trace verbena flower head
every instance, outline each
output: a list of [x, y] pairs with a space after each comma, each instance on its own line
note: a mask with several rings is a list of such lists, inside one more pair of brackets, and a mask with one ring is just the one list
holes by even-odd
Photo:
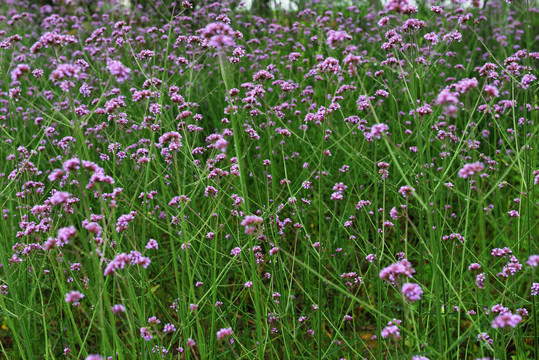
[[121, 84], [126, 81], [129, 77], [131, 72], [131, 69], [122, 64], [120, 61], [116, 60], [108, 60], [107, 65], [107, 69], [110, 73], [110, 74], [114, 76], [117, 82]]
[[251, 234], [255, 232], [257, 225], [262, 224], [264, 219], [260, 217], [255, 215], [247, 215], [241, 223], [241, 225], [245, 227], [245, 233], [247, 234]]
[[406, 259], [402, 259], [402, 260], [387, 267], [382, 269], [379, 274], [380, 278], [391, 283], [391, 284], [395, 285], [396, 280], [402, 275], [406, 277], [411, 278], [415, 271], [412, 267], [410, 262]]
[[411, 302], [421, 300], [421, 296], [423, 293], [423, 291], [420, 285], [412, 283], [404, 283], [401, 290], [406, 299]]
[[218, 48], [216, 49], [221, 49], [229, 47], [234, 47], [235, 43], [234, 39], [236, 34], [233, 30], [229, 25], [222, 22], [215, 22], [209, 24], [202, 30], [201, 35], [205, 40], [205, 44], [208, 46]]
[[504, 328], [509, 327], [513, 328], [517, 326], [522, 320], [521, 316], [516, 314], [512, 314], [509, 310], [497, 316], [492, 322], [492, 327], [495, 328]]
[[111, 311], [115, 314], [117, 314], [125, 312], [126, 310], [124, 306], [120, 304], [116, 304], [112, 306], [111, 307]]
[[539, 266], [539, 255], [530, 255], [527, 261], [526, 260], [526, 264], [532, 267], [536, 267]]
[[78, 302], [83, 298], [84, 298], [84, 294], [78, 291], [71, 291], [65, 295], [65, 302], [72, 304], [73, 306], [77, 306], [81, 303]]
[[218, 331], [217, 332], [217, 339], [218, 341], [223, 339], [224, 338], [233, 334], [232, 328], [230, 327], [228, 328], [222, 328]]
[[484, 170], [484, 165], [480, 162], [475, 162], [477, 163], [472, 163], [466, 164], [460, 169], [458, 173], [459, 177], [466, 179], [467, 178], [479, 173]]
[[89, 355], [84, 359], [87, 360], [105, 360], [105, 358], [100, 355], [94, 354], [90, 355]]
[[352, 38], [346, 31], [342, 30], [334, 31], [336, 30], [330, 30], [327, 34], [327, 44], [330, 48], [334, 48], [339, 44], [344, 42], [347, 40], [352, 40]]
[[402, 322], [399, 320], [393, 319], [393, 321], [388, 322], [388, 325], [382, 329], [381, 334], [382, 338], [392, 338], [393, 340], [397, 340], [401, 339], [401, 335], [400, 330], [398, 326]]

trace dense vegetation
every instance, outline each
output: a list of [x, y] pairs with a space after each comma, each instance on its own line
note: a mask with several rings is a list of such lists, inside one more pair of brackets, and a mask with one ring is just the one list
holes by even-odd
[[432, 1], [345, 2], [312, 1], [293, 12], [261, 6], [260, 13], [248, 11], [238, 2], [139, 1], [131, 7], [113, 2], [52, 1], [50, 5], [23, 0], [8, 0], [0, 4], [0, 182], [0, 322], [0, 350], [7, 359], [484, 359], [537, 359], [538, 351], [539, 180], [538, 11], [534, 1]]

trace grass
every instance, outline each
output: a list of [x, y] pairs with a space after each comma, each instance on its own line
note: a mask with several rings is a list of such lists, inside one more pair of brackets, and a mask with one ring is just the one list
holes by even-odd
[[[127, 9], [110, 2], [87, 8], [63, 4], [47, 9], [23, 2], [1, 4], [0, 41], [19, 33], [22, 41], [10, 40], [0, 51], [2, 122], [0, 202], [4, 211], [0, 229], [0, 351], [6, 359], [92, 359], [92, 354], [119, 359], [343, 359], [536, 359], [538, 352], [536, 287], [539, 225], [537, 80], [524, 75], [537, 76], [536, 3], [489, 1], [484, 9], [446, 5], [441, 16], [422, 3], [417, 14], [381, 13], [364, 3], [351, 7], [321, 3], [306, 5], [298, 12], [274, 11], [270, 17], [247, 13], [233, 4], [180, 6], [168, 1]], [[203, 47], [191, 34], [214, 41], [211, 25], [219, 15], [244, 37], [223, 32], [236, 47]], [[48, 46], [35, 55], [29, 49], [48, 31], [75, 36], [76, 43]], [[418, 301], [401, 291], [404, 283], [418, 284], [422, 292]], [[62, 63], [79, 68], [58, 79], [51, 75]], [[353, 39], [331, 42], [329, 30], [345, 30]], [[88, 164], [66, 171], [66, 161], [75, 158], [93, 162], [94, 170]], [[110, 58], [130, 69], [124, 79], [111, 69]], [[241, 223], [250, 214], [261, 217], [250, 233]], [[466, 178], [459, 170], [478, 162], [484, 167]], [[412, 32], [401, 29], [409, 18], [425, 22]], [[66, 303], [66, 295], [75, 290], [84, 295], [79, 304]], [[493, 63], [496, 76], [481, 76], [480, 68]], [[76, 231], [64, 244], [58, 238], [71, 225]], [[175, 132], [181, 136], [181, 146], [161, 137]], [[450, 42], [443, 37], [457, 30], [463, 39]], [[436, 32], [439, 42], [430, 45], [423, 35]], [[439, 101], [446, 86], [456, 100]], [[64, 168], [63, 177], [50, 181], [51, 171]], [[55, 205], [54, 191], [66, 192], [66, 198]], [[118, 218], [134, 212], [123, 230]], [[88, 96], [78, 89], [85, 83], [93, 88]], [[234, 334], [218, 338], [218, 331], [229, 328]], [[384, 16], [390, 16], [387, 28], [376, 24]], [[405, 258], [413, 269], [408, 277], [403, 269]], [[394, 282], [380, 276], [390, 268]], [[458, 17], [473, 14], [463, 27]], [[117, 266], [111, 274], [104, 274], [111, 262]], [[174, 331], [163, 332], [165, 324], [174, 324]], [[300, 53], [299, 61], [290, 60], [290, 53]], [[32, 74], [37, 68], [45, 72], [42, 78]], [[147, 57], [139, 56], [144, 49], [155, 53]], [[113, 311], [113, 305], [123, 305], [124, 312]], [[386, 41], [398, 44], [384, 51]], [[159, 248], [146, 247], [152, 238]], [[104, 26], [103, 35], [90, 34]], [[500, 93], [491, 96], [491, 85]]]

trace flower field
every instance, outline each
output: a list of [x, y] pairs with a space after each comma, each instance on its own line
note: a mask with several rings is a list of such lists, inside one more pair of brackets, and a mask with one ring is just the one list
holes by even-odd
[[251, 9], [239, 1], [162, 1], [6, 0], [0, 3], [0, 340], [0, 359], [417, 359], [537, 359], [539, 355], [539, 39], [539, 4], [533, 0], [433, 1], [296, 1], [293, 9], [265, 6], [272, 1], [254, 1]]

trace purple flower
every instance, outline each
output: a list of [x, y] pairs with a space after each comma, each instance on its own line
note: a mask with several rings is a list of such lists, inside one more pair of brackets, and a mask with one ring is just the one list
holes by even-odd
[[460, 169], [458, 173], [459, 177], [466, 179], [467, 178], [476, 174], [484, 170], [484, 165], [479, 162], [475, 162], [477, 163], [472, 163], [466, 164]]
[[510, 257], [510, 261], [504, 266], [502, 272], [501, 272], [496, 275], [500, 276], [505, 277], [516, 275], [515, 274], [522, 269], [522, 265], [520, 264], [518, 260], [515, 256], [511, 255]]
[[207, 186], [204, 193], [206, 197], [216, 197], [218, 193], [218, 191], [215, 187], [211, 186]]
[[129, 75], [131, 71], [131, 69], [123, 65], [120, 61], [116, 60], [108, 60], [107, 65], [107, 69], [116, 79], [120, 84], [122, 83], [129, 78]]
[[497, 257], [504, 257], [507, 255], [513, 254], [512, 253], [512, 251], [507, 247], [503, 247], [505, 248], [494, 248], [491, 253], [492, 256]]
[[459, 103], [458, 96], [460, 94], [453, 92], [452, 93], [449, 89], [445, 88], [439, 93], [435, 101], [437, 105], [452, 104], [457, 104]]
[[94, 222], [88, 222], [86, 219], [82, 224], [84, 228], [93, 233], [97, 236], [100, 236], [101, 234], [102, 228], [98, 223]]
[[479, 334], [478, 333], [477, 340], [480, 341], [481, 341], [485, 343], [492, 344], [493, 344], [493, 338], [492, 340], [488, 334], [489, 333], [483, 332]]
[[522, 319], [521, 315], [513, 314], [509, 311], [507, 311], [498, 316], [493, 320], [492, 325], [493, 328], [503, 328], [510, 327], [514, 328], [515, 327], [519, 324]]
[[478, 82], [476, 78], [475, 77], [470, 79], [468, 78], [463, 79], [458, 82], [453, 86], [456, 91], [461, 94], [462, 94], [466, 93], [472, 89], [478, 87]]
[[101, 355], [93, 354], [92, 355], [88, 355], [85, 359], [86, 360], [104, 360], [104, 359]]
[[159, 141], [158, 146], [161, 147], [167, 142], [169, 142], [169, 146], [167, 147], [171, 150], [178, 151], [181, 146], [182, 146], [181, 141], [182, 137], [179, 133], [175, 131], [171, 131], [164, 134], [160, 137], [159, 136]]
[[433, 112], [431, 107], [429, 104], [425, 104], [424, 106], [418, 108], [417, 111], [418, 115], [421, 117], [425, 116], [432, 113]]
[[452, 240], [456, 239], [460, 241], [463, 245], [466, 241], [465, 238], [459, 233], [453, 233], [449, 235], [444, 235], [442, 238], [443, 241], [446, 241], [450, 239]]
[[18, 64], [15, 69], [11, 71], [11, 77], [12, 81], [18, 81], [20, 77], [21, 77], [26, 73], [30, 72], [30, 67], [26, 64]]
[[109, 263], [106, 267], [104, 271], [105, 276], [113, 274], [116, 270], [120, 269], [124, 269], [126, 265], [130, 264], [131, 265], [139, 265], [143, 267], [143, 268], [147, 268], [151, 262], [148, 257], [144, 257], [138, 252], [132, 250], [130, 254], [123, 253], [117, 254], [115, 258], [111, 261]]
[[530, 255], [527, 261], [526, 260], [526, 264], [532, 267], [537, 267], [539, 264], [539, 255]]
[[484, 90], [489, 96], [494, 97], [498, 97], [499, 95], [499, 91], [497, 87], [493, 85], [485, 85]]
[[119, 304], [114, 304], [116, 305], [111, 306], [111, 310], [114, 314], [118, 314], [122, 312], [125, 312], [125, 307], [123, 305]]
[[410, 262], [405, 259], [400, 261], [389, 266], [385, 268], [380, 271], [380, 278], [391, 283], [391, 284], [395, 284], [395, 281], [402, 275], [407, 276], [405, 277], [411, 278], [415, 271], [412, 267]]
[[119, 234], [120, 233], [127, 229], [130, 222], [134, 220], [134, 216], [136, 215], [136, 212], [132, 212], [129, 214], [124, 214], [119, 217], [116, 224], [116, 230]]
[[34, 54], [40, 52], [41, 49], [46, 48], [50, 46], [63, 46], [68, 44], [77, 43], [76, 37], [72, 35], [62, 35], [55, 32], [47, 32], [42, 35], [38, 41], [31, 46], [30, 52]]
[[83, 70], [80, 66], [72, 64], [59, 64], [55, 70], [51, 73], [50, 78], [53, 82], [57, 83], [61, 80], [66, 80], [64, 79], [70, 78], [79, 79], [80, 75]]
[[234, 47], [235, 45], [234, 38], [236, 34], [230, 26], [224, 23], [220, 22], [215, 22], [207, 25], [202, 31], [201, 36], [205, 39], [205, 43], [207, 46], [214, 47], [218, 49], [222, 49], [228, 47]]
[[417, 301], [421, 299], [420, 297], [423, 293], [423, 291], [420, 285], [411, 283], [404, 283], [402, 287], [402, 292], [408, 301]]
[[50, 198], [51, 203], [54, 205], [56, 205], [64, 203], [68, 199], [70, 194], [67, 192], [60, 191], [56, 191]]
[[71, 227], [63, 228], [59, 229], [57, 238], [56, 243], [57, 246], [62, 247], [68, 243], [70, 239], [74, 237], [76, 234], [76, 230], [74, 226], [69, 226]]
[[389, 321], [388, 326], [387, 326], [383, 328], [381, 334], [382, 338], [392, 338], [396, 340], [400, 339], [401, 337], [400, 331], [397, 325], [396, 325]]
[[389, 22], [389, 18], [386, 16], [383, 17], [379, 20], [377, 24], [379, 25], [377, 26], [383, 27], [387, 26], [387, 25]]
[[260, 217], [255, 215], [247, 215], [241, 223], [242, 226], [245, 226], [245, 233], [247, 234], [253, 234], [256, 228], [256, 225], [264, 223], [263, 222], [263, 218]]
[[335, 48], [339, 42], [340, 43], [341, 43], [347, 40], [352, 40], [352, 37], [344, 31], [342, 30], [337, 31], [333, 30], [330, 30], [327, 34], [327, 45], [331, 48]]
[[228, 328], [222, 328], [218, 331], [217, 332], [217, 339], [218, 341], [224, 338], [224, 337], [229, 336], [233, 334], [232, 328], [230, 327]]
[[397, 192], [406, 198], [412, 195], [415, 190], [415, 189], [408, 185], [403, 185]]
[[84, 299], [84, 294], [78, 291], [71, 291], [65, 295], [65, 300], [67, 303], [71, 303], [73, 306], [77, 306], [81, 304], [79, 302], [83, 297]]
[[146, 245], [145, 248], [148, 249], [158, 249], [158, 244], [156, 240], [152, 239], [150, 239]]
[[424, 39], [426, 40], [433, 45], [436, 45], [438, 42], [438, 37], [435, 32], [431, 32], [424, 35]]
[[455, 30], [452, 31], [446, 35], [444, 35], [443, 40], [447, 42], [449, 44], [453, 42], [454, 41], [461, 42], [462, 40], [462, 34]]
[[160, 114], [161, 112], [161, 105], [159, 104], [151, 104], [149, 108], [149, 111], [153, 114]]
[[484, 289], [485, 287], [484, 282], [486, 279], [485, 274], [483, 273], [481, 273], [476, 276], [475, 285], [480, 289]]
[[530, 85], [532, 83], [537, 79], [536, 76], [535, 76], [531, 74], [525, 74], [522, 79], [521, 82], [521, 86], [523, 89], [527, 89]]
[[371, 127], [371, 129], [370, 134], [372, 138], [375, 138], [380, 139], [385, 133], [385, 132], [389, 130], [389, 126], [383, 123], [379, 123], [381, 124], [376, 124]]
[[532, 283], [531, 290], [531, 295], [534, 296], [538, 295], [539, 293], [539, 283]]
[[322, 72], [327, 72], [335, 74], [337, 74], [341, 71], [341, 67], [338, 60], [332, 57], [329, 57], [317, 65], [318, 70]]
[[167, 333], [170, 332], [174, 332], [176, 330], [174, 325], [169, 323], [166, 323], [164, 327], [163, 332]]
[[147, 327], [141, 327], [140, 330], [141, 337], [146, 341], [150, 341], [153, 337], [153, 335], [151, 335]]

